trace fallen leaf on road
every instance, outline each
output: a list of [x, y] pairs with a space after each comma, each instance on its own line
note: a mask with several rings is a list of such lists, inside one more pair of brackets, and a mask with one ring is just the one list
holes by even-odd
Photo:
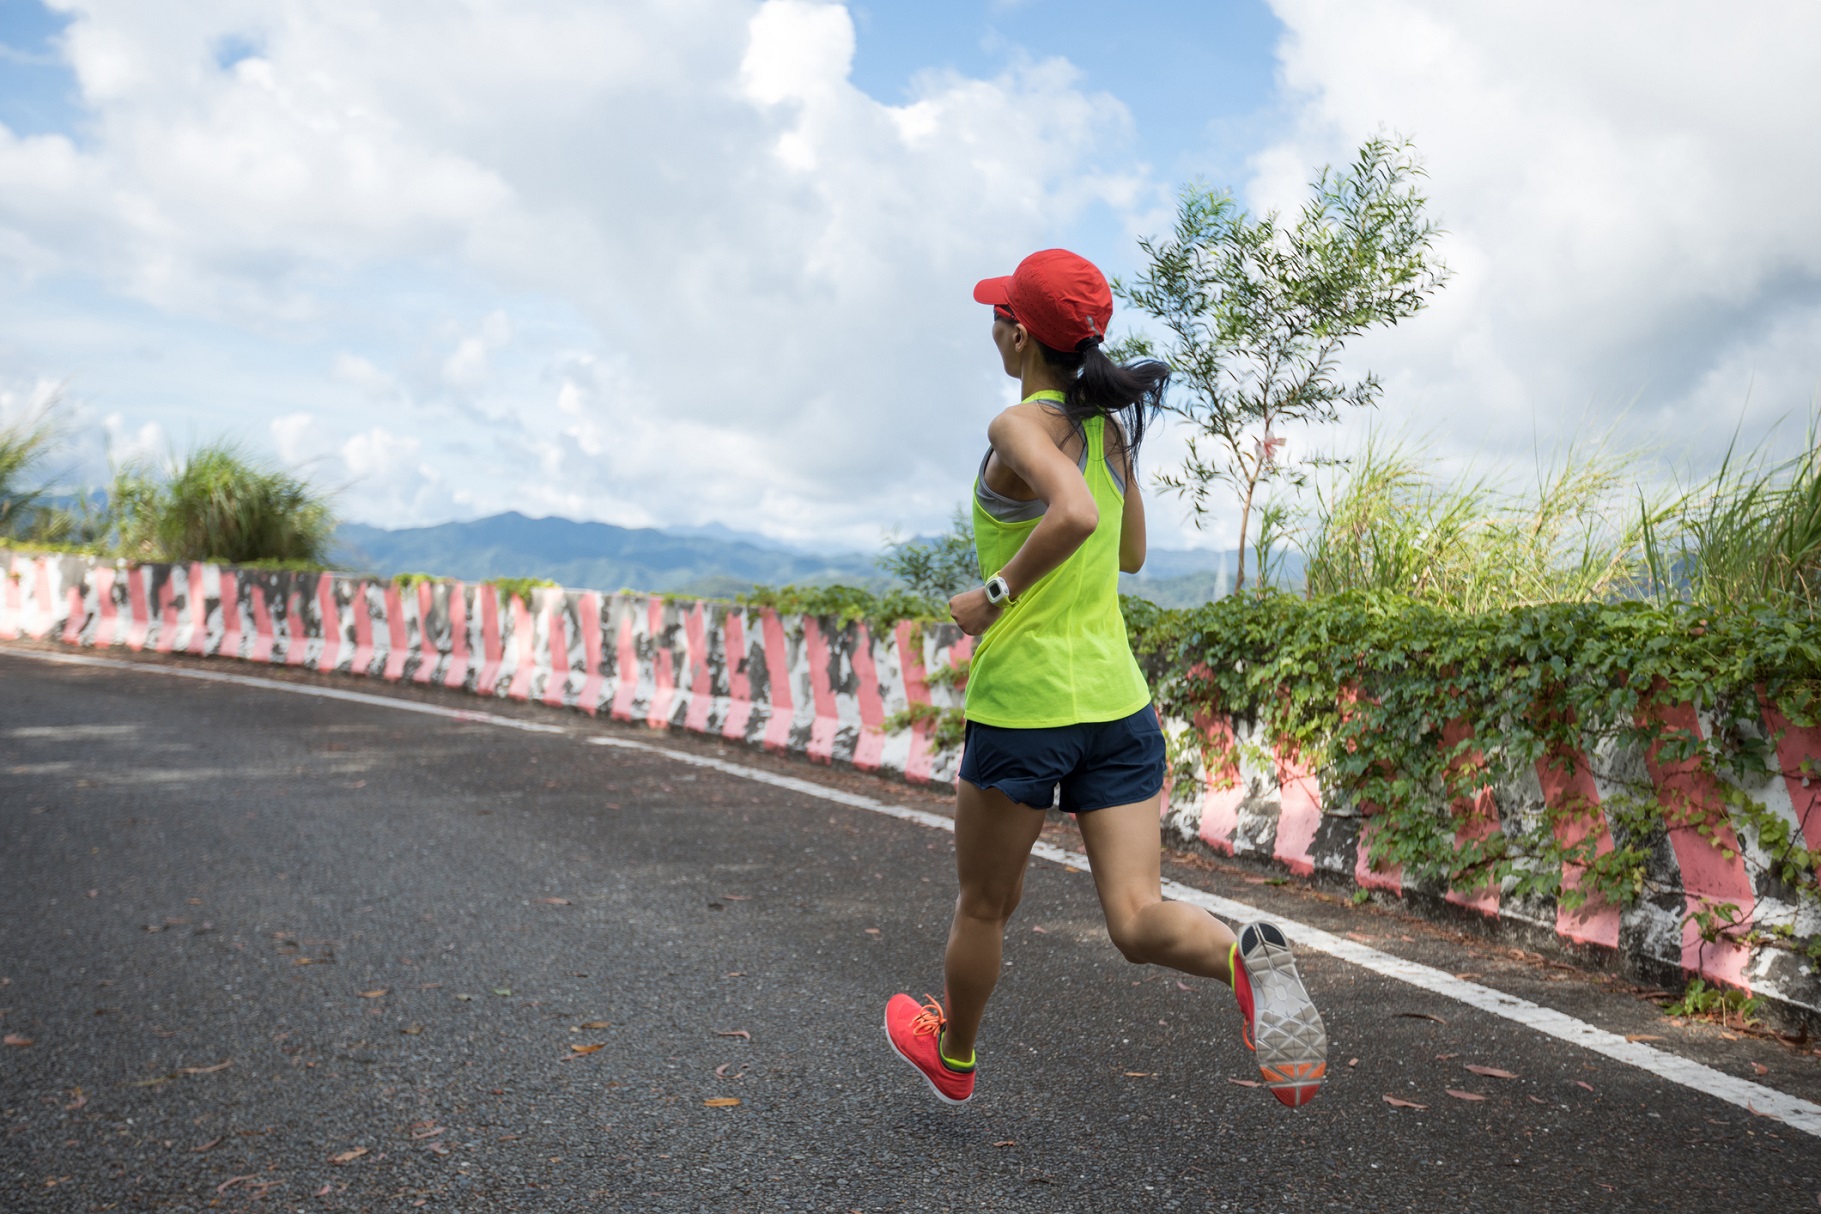
[[1353, 1067], [1357, 1066], [1360, 1060], [1356, 1057], [1349, 1060], [1347, 1064], [1349, 1067]]
[[231, 1177], [216, 1187], [217, 1194], [223, 1193], [228, 1189], [239, 1184], [259, 1180], [258, 1173]]
[[72, 1102], [64, 1106], [66, 1111], [73, 1111], [85, 1107], [88, 1102], [87, 1097], [79, 1085], [72, 1091]]
[[1760, 1110], [1756, 1109], [1755, 1106], [1748, 1101], [1747, 1106], [1747, 1111], [1753, 1115], [1759, 1117], [1774, 1120], [1782, 1120], [1778, 1115]]
[[998, 1148], [1012, 1147], [1017, 1145], [1016, 1141], [1011, 1139], [994, 1141], [991, 1146]]
[[1530, 1095], [1526, 1097], [1532, 1102], [1541, 1105], [1547, 1105], [1546, 1101], [1534, 1095]]
[[1762, 1076], [1768, 1074], [1769, 1067], [1753, 1061], [1750, 1065], [1755, 1074]]
[[1476, 972], [1463, 972], [1453, 975], [1457, 980], [1471, 980], [1483, 978], [1483, 974]]
[[1398, 1012], [1397, 1016], [1403, 1018], [1410, 1018], [1424, 1020], [1446, 1025], [1447, 1021], [1437, 1015], [1421, 1012]]
[[383, 997], [389, 993], [389, 988], [380, 988], [360, 993], [359, 997], [366, 999], [371, 999]]
[[419, 1122], [412, 1125], [409, 1132], [412, 1140], [421, 1140], [441, 1135], [446, 1131], [434, 1122]]
[[6, 1046], [21, 1047], [28, 1047], [34, 1044], [35, 1040], [16, 1033], [9, 1033], [0, 1039]]
[[1451, 1097], [1465, 1101], [1483, 1101], [1488, 1098], [1481, 1094], [1455, 1089], [1445, 1089], [1446, 1094]]
[[510, 997], [512, 993], [511, 988], [508, 987], [492, 988], [492, 994], [501, 997]]
[[1452, 1060], [1460, 1055], [1457, 1053], [1436, 1054], [1436, 1060], [1441, 1061]]
[[1592, 1094], [1595, 1090], [1591, 1085], [1583, 1081], [1575, 1081], [1576, 1086], [1580, 1087]]
[[1228, 1082], [1234, 1085], [1254, 1088], [1261, 1086], [1260, 1081], [1249, 1080], [1229, 1077]]
[[1407, 1101], [1387, 1094], [1382, 1097], [1383, 1101], [1392, 1107], [1409, 1109], [1426, 1110], [1428, 1106], [1419, 1103]]
[[588, 1030], [596, 1030], [611, 1027], [611, 1022], [604, 1020], [594, 1020], [585, 1022], [577, 1026], [579, 1029]]
[[439, 1156], [445, 1156], [450, 1153], [450, 1149], [443, 1141], [433, 1141], [425, 1144], [424, 1149]]
[[1153, 1077], [1157, 1074], [1153, 1072], [1145, 1072], [1127, 1071], [1122, 1073], [1126, 1077]]
[[751, 1035], [749, 1031], [741, 1029], [723, 1031], [719, 1030], [714, 1031], [714, 1035], [721, 1037], [735, 1037], [751, 1041]]
[[729, 978], [746, 976], [745, 972], [741, 971], [731, 971], [723, 975]]
[[719, 896], [726, 901], [741, 901], [750, 900], [751, 896], [745, 895], [740, 895], [724, 894]]
[[570, 899], [558, 897], [540, 897], [534, 900], [540, 904], [557, 905], [571, 905], [572, 903]]
[[170, 1082], [173, 1077], [169, 1075], [162, 1075], [149, 1079], [130, 1082], [124, 1086], [142, 1088], [152, 1088]]
[[1647, 1034], [1634, 1034], [1626, 1036], [1625, 1041], [1634, 1043], [1638, 1042], [1661, 1041], [1665, 1040], [1663, 1036]]
[[1039, 934], [1047, 934], [1048, 929], [1040, 925], [1032, 925], [1031, 932]]
[[458, 994], [454, 996], [458, 1001], [469, 1002], [476, 998], [470, 994]]
[[204, 1153], [218, 1145], [224, 1140], [221, 1136], [203, 1143], [189, 1149], [193, 1153]]
[[419, 989], [423, 990], [440, 988], [443, 984], [439, 981], [437, 982], [427, 982], [419, 984]]
[[231, 1059], [214, 1065], [203, 1067], [189, 1067], [179, 1068], [177, 1073], [183, 1075], [193, 1075], [213, 1073], [226, 1069], [231, 1065]]
[[1177, 989], [1187, 992], [1191, 992], [1195, 989], [1188, 984], [1177, 980], [1176, 985]]
[[1516, 1074], [1496, 1068], [1483, 1066], [1475, 1064], [1465, 1064], [1465, 1068], [1472, 1073], [1486, 1077], [1508, 1080], [1520, 1078]]
[[369, 1153], [369, 1147], [358, 1147], [350, 1150], [333, 1155], [329, 1158], [329, 1162], [338, 1165], [346, 1164]]
[[420, 1035], [424, 1027], [420, 1024], [413, 1024], [401, 1028], [400, 1032], [405, 1035]]
[[293, 964], [297, 966], [303, 966], [319, 964], [333, 964], [333, 958], [314, 958], [305, 956], [301, 956], [293, 959]]
[[604, 1044], [572, 1044], [569, 1048], [575, 1055], [588, 1055], [599, 1051], [604, 1048]]
[[864, 929], [866, 934], [877, 935], [881, 935], [881, 929], [875, 927]]
[[720, 1108], [739, 1106], [742, 1102], [738, 1097], [712, 1097], [704, 1100], [704, 1106]]

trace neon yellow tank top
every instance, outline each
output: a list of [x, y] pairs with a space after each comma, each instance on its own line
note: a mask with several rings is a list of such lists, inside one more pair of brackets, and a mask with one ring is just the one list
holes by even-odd
[[[965, 711], [969, 721], [1011, 728], [1041, 728], [1116, 720], [1137, 712], [1150, 702], [1149, 690], [1129, 644], [1118, 600], [1119, 551], [1124, 495], [1108, 471], [1104, 446], [1105, 418], [1093, 417], [1083, 423], [1087, 449], [1084, 475], [1099, 511], [1098, 528], [1068, 559], [1009, 604], [976, 644], [966, 684]], [[981, 507], [978, 481], [972, 503], [976, 550], [983, 578], [998, 572], [1013, 557], [1042, 516], [1004, 523]], [[1062, 393], [1045, 391], [1028, 399], [1061, 402]]]

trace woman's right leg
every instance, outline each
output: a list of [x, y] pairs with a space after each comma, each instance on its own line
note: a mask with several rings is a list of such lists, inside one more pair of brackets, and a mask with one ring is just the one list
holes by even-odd
[[981, 789], [964, 780], [958, 782], [955, 840], [959, 891], [945, 958], [947, 1024], [943, 1034], [943, 1051], [952, 1060], [963, 1061], [972, 1054], [979, 1024], [1001, 971], [1003, 932], [1021, 897], [1030, 850], [1041, 832], [1045, 813], [1015, 802], [997, 789]]

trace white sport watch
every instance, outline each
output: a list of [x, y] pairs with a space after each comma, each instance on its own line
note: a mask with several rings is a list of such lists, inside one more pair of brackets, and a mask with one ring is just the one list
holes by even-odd
[[995, 574], [986, 581], [984, 587], [987, 600], [990, 604], [997, 606], [1009, 601], [1011, 597], [1009, 585], [1001, 575]]

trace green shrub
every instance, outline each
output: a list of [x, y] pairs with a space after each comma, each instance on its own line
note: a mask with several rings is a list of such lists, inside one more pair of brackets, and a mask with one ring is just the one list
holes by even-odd
[[980, 570], [973, 531], [971, 505], [964, 502], [953, 511], [949, 531], [929, 542], [900, 541], [888, 544], [886, 553], [877, 561], [880, 568], [904, 582], [911, 596], [940, 605], [957, 594], [980, 584], [984, 577]]
[[233, 444], [218, 441], [199, 448], [171, 465], [161, 484], [146, 472], [118, 480], [112, 503], [131, 542], [149, 543], [162, 559], [174, 561], [211, 560], [234, 564], [268, 561], [293, 562], [317, 566], [325, 564], [335, 522], [326, 500], [300, 478], [263, 466]]
[[770, 608], [784, 615], [806, 615], [835, 618], [843, 625], [863, 619], [877, 629], [887, 629], [904, 620], [932, 622], [949, 619], [945, 608], [929, 600], [903, 590], [892, 590], [881, 596], [855, 587], [831, 585], [806, 587], [792, 586], [775, 587], [759, 586], [738, 598], [739, 604], [750, 607]]
[[498, 577], [488, 579], [488, 583], [494, 586], [502, 603], [509, 604], [514, 599], [520, 599], [528, 608], [533, 603], [535, 589], [556, 587], [560, 584], [552, 580], [527, 577]]
[[1690, 1018], [1717, 1016], [1723, 1025], [1732, 1022], [1743, 1028], [1753, 1024], [1762, 1007], [1761, 999], [1747, 995], [1744, 991], [1709, 986], [1705, 981], [1697, 977], [1690, 980], [1681, 999], [1664, 1006], [1663, 1010], [1670, 1016]]

